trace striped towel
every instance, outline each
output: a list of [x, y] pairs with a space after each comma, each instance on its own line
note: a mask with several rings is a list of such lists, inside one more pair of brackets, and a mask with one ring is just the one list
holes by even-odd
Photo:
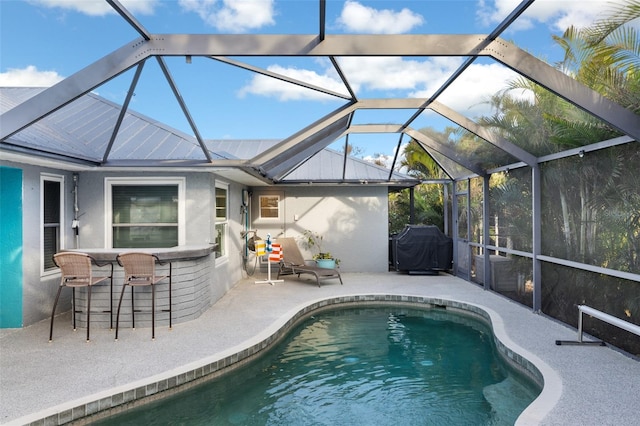
[[283, 259], [283, 253], [282, 249], [281, 244], [277, 243], [273, 243], [272, 246], [272, 251], [269, 255], [269, 261], [274, 262], [278, 262]]
[[265, 249], [266, 245], [264, 240], [256, 240], [255, 243], [255, 248], [256, 256], [260, 257], [261, 256], [265, 255]]

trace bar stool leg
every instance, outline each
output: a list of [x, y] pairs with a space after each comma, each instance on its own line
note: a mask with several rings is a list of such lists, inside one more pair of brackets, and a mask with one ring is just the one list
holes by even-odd
[[91, 286], [87, 287], [88, 292], [87, 301], [87, 344], [90, 340], [89, 339], [89, 331], [91, 328]]
[[151, 285], [152, 293], [152, 340], [155, 340], [155, 285], [153, 284]]
[[134, 297], [134, 288], [135, 287], [131, 286], [131, 297], [132, 315], [132, 329], [136, 330], [135, 329], [135, 316]]
[[60, 285], [57, 292], [53, 307], [51, 318], [50, 329], [49, 342], [52, 342], [52, 338], [54, 319], [55, 311], [59, 298], [62, 288], [62, 286]]
[[115, 340], [117, 341], [118, 340], [119, 320], [120, 311], [124, 293], [126, 289], [126, 282], [123, 286], [119, 300], [117, 311], [116, 322]]
[[73, 330], [76, 331], [77, 331], [76, 320], [76, 304], [75, 291], [75, 287], [72, 287], [72, 305], [73, 325]]
[[91, 304], [91, 295], [92, 287], [90, 284], [88, 287], [88, 291], [87, 312], [87, 325], [86, 323], [87, 330], [87, 334], [86, 341], [90, 343], [90, 324]]
[[113, 328], [113, 271], [112, 274], [110, 281], [110, 312], [109, 310], [110, 318], [110, 330], [114, 329]]

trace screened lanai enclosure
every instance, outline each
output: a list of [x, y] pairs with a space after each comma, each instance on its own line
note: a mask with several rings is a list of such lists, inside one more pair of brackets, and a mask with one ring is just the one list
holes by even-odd
[[[5, 160], [28, 157], [66, 162], [88, 170], [164, 169], [168, 170], [209, 169], [250, 185], [382, 185], [394, 190], [420, 183], [438, 186], [443, 215], [443, 231], [453, 238], [453, 273], [572, 326], [578, 326], [578, 305], [586, 305], [640, 326], [640, 86], [638, 30], [639, 2], [581, 2], [589, 7], [599, 7], [599, 20], [588, 28], [569, 27], [557, 36], [544, 31], [531, 36], [557, 46], [562, 60], [552, 64], [536, 54], [514, 30], [530, 22], [547, 2], [524, 1], [502, 15], [485, 34], [453, 33], [446, 23], [465, 18], [465, 8], [478, 9], [477, 2], [395, 2], [397, 10], [424, 8], [423, 19], [445, 23], [435, 31], [374, 28], [347, 29], [345, 9], [356, 6], [375, 9], [377, 2], [274, 2], [284, 17], [288, 8], [303, 8], [305, 19], [290, 29], [274, 26], [264, 33], [249, 29], [214, 29], [191, 33], [180, 27], [172, 32], [170, 19], [160, 28], [145, 25], [148, 16], [128, 10], [125, 2], [106, 0], [120, 24], [114, 38], [126, 40], [115, 48], [96, 46], [81, 69], [30, 97], [11, 104], [4, 98], [0, 118], [0, 149]], [[244, 159], [217, 149], [201, 128], [225, 108], [223, 71], [276, 82], [301, 96], [321, 98], [320, 106], [301, 119], [272, 106], [289, 134], [256, 155]], [[327, 147], [348, 157], [374, 139], [388, 142], [388, 177], [375, 180], [344, 169], [341, 177], [319, 175], [313, 182], [288, 179], [296, 169]], [[65, 141], [28, 138], [46, 116], [72, 120], [85, 94], [107, 91], [116, 80], [126, 88], [108, 128], [91, 129], [91, 117], [84, 117]], [[165, 98], [184, 126], [173, 150], [170, 138], [155, 142], [152, 136], [133, 146], [127, 136], [127, 111], [147, 93], [157, 103]], [[632, 354], [640, 354], [640, 337], [594, 318], [585, 318], [585, 331]], [[425, 87], [414, 87], [402, 96], [384, 86], [403, 79], [406, 70], [419, 65], [424, 76], [434, 72], [424, 64], [450, 60], [456, 65], [438, 75]], [[485, 90], [483, 78], [472, 80], [471, 73], [481, 67], [510, 76], [482, 102], [489, 107], [482, 114], [474, 110], [474, 90]], [[387, 73], [379, 72], [367, 83], [360, 79], [363, 72], [384, 62], [398, 63]], [[248, 107], [230, 112], [250, 126], [259, 113]], [[164, 81], [163, 86], [144, 86], [149, 68]], [[207, 70], [199, 81], [189, 73], [198, 66]], [[398, 171], [413, 178], [410, 185], [398, 182]], [[366, 85], [382, 89], [373, 96], [363, 90]], [[319, 78], [318, 63], [329, 78]], [[436, 118], [441, 125], [435, 129], [428, 120]], [[419, 159], [420, 167], [406, 158]]]

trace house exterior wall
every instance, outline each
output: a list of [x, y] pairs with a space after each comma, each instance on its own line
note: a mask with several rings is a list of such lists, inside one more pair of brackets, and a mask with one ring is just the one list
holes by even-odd
[[[246, 228], [242, 202], [242, 192], [245, 187], [238, 183], [220, 179], [215, 174], [201, 172], [187, 173], [153, 171], [137, 172], [103, 172], [85, 171], [77, 173], [79, 232], [77, 239], [71, 225], [74, 215], [74, 172], [55, 168], [1, 160], [0, 165], [21, 169], [23, 174], [23, 280], [22, 285], [23, 327], [49, 317], [59, 282], [59, 272], [41, 272], [41, 177], [44, 173], [63, 177], [64, 215], [62, 222], [62, 248], [104, 248], [108, 246], [105, 240], [105, 178], [112, 177], [139, 179], [179, 177], [185, 179], [185, 245], [209, 244], [215, 240], [215, 185], [218, 180], [228, 185], [228, 231], [226, 256], [217, 258], [210, 256], [210, 286], [211, 304], [215, 303], [236, 283], [247, 275], [243, 270], [244, 240], [240, 234]], [[378, 272], [387, 270], [388, 258], [388, 221], [387, 188], [383, 187], [309, 187], [252, 188], [250, 224], [264, 238], [269, 231], [275, 239], [279, 236], [295, 236], [306, 259], [314, 255], [301, 244], [302, 233], [307, 229], [324, 235], [324, 248], [341, 260], [340, 269], [345, 272]], [[277, 222], [259, 219], [257, 201], [259, 194], [274, 194], [281, 195], [281, 217]], [[63, 290], [57, 310], [58, 314], [69, 309], [71, 292]]]
[[[388, 191], [386, 187], [364, 186], [355, 187], [339, 186], [326, 187], [312, 186], [302, 187], [252, 188], [251, 228], [257, 230], [260, 237], [265, 238], [269, 232], [276, 240], [278, 236], [295, 237], [305, 259], [311, 259], [315, 251], [307, 250], [302, 241], [302, 234], [307, 229], [318, 233], [323, 236], [323, 249], [330, 252], [340, 260], [340, 270], [344, 272], [384, 272], [388, 270]], [[259, 196], [269, 194], [281, 195], [281, 220], [261, 219], [259, 215]]]
[[[33, 166], [5, 161], [1, 161], [3, 166], [21, 169], [23, 173], [23, 207], [23, 240], [22, 261], [23, 265], [22, 284], [22, 326], [27, 326], [50, 316], [53, 303], [59, 282], [59, 272], [41, 272], [41, 199], [41, 177], [43, 173], [54, 175], [63, 176], [64, 210], [62, 221], [62, 236], [61, 243], [63, 247], [72, 247], [73, 233], [70, 226], [73, 215], [72, 181], [72, 173], [52, 168]], [[70, 294], [62, 294], [59, 304], [59, 313], [70, 309]]]
[[[61, 248], [105, 248], [105, 177], [145, 178], [156, 177], [185, 177], [185, 220], [186, 226], [185, 245], [203, 245], [214, 241], [214, 209], [215, 203], [214, 190], [217, 177], [210, 173], [142, 172], [132, 173], [78, 172], [78, 183], [79, 233], [77, 241], [71, 223], [74, 216], [73, 172], [3, 160], [0, 165], [22, 170], [23, 214], [23, 233], [22, 326], [26, 326], [50, 317], [54, 299], [59, 283], [60, 276], [58, 270], [42, 273], [40, 268], [41, 256], [40, 232], [41, 224], [41, 177], [43, 173], [63, 176], [64, 214], [62, 221], [62, 231]], [[240, 236], [243, 226], [241, 219], [241, 196], [244, 186], [230, 181], [224, 181], [228, 186], [228, 203], [229, 215], [227, 255], [216, 259], [212, 254], [208, 258], [211, 263], [210, 286], [211, 304], [215, 302], [243, 277], [242, 260], [243, 241]], [[63, 291], [56, 312], [60, 313], [71, 309], [71, 291]]]
[[[186, 226], [185, 245], [200, 245], [215, 242], [215, 230], [214, 213], [215, 201], [214, 190], [217, 177], [209, 173], [146, 172], [138, 173], [92, 173], [80, 173], [79, 197], [82, 201], [80, 207], [81, 214], [87, 212], [80, 219], [80, 247], [105, 248], [105, 206], [104, 182], [106, 177], [146, 178], [155, 177], [159, 178], [182, 177], [186, 178], [185, 205], [185, 220]], [[210, 282], [211, 304], [220, 298], [238, 281], [242, 278], [242, 260], [240, 255], [242, 243], [240, 236], [241, 228], [240, 218], [241, 193], [244, 186], [225, 180], [223, 182], [229, 185], [228, 190], [229, 225], [226, 256], [215, 259], [212, 254], [209, 259], [212, 263]]]

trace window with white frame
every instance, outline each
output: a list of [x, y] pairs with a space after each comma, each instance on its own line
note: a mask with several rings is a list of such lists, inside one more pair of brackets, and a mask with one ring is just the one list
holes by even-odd
[[43, 174], [41, 177], [41, 268], [43, 272], [56, 269], [52, 256], [62, 248], [64, 212], [63, 208], [64, 204], [64, 176]]
[[279, 219], [280, 217], [279, 204], [280, 206], [280, 195], [260, 195], [259, 198], [259, 215], [260, 219]]
[[215, 253], [216, 258], [217, 258], [227, 255], [228, 214], [228, 204], [229, 197], [227, 184], [220, 182], [216, 182], [215, 191], [215, 242], [216, 246]]
[[184, 178], [106, 178], [106, 190], [107, 244], [114, 248], [150, 248], [173, 247], [184, 243]]

